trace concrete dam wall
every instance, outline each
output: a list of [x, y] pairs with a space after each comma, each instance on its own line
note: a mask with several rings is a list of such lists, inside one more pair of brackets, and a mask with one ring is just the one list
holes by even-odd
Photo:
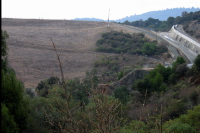
[[200, 43], [199, 43], [194, 40], [183, 34], [177, 30], [176, 29], [177, 26], [176, 25], [172, 27], [170, 31], [170, 34], [171, 38], [172, 38], [178, 42], [179, 42], [179, 45], [183, 46], [189, 49], [195, 53], [196, 55], [200, 54]]

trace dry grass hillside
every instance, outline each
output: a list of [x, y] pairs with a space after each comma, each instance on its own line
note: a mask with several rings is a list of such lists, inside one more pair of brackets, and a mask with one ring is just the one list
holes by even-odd
[[193, 21], [188, 24], [184, 26], [185, 30], [189, 35], [193, 36], [196, 40], [200, 42], [200, 22], [198, 21]]
[[[138, 32], [126, 28], [120, 25], [111, 22], [109, 28], [107, 22], [86, 22], [80, 21], [58, 20], [38, 20], [14, 19], [2, 18], [2, 30], [6, 30], [9, 34], [9, 38], [7, 42], [9, 50], [8, 55], [9, 64], [16, 72], [18, 78], [24, 83], [25, 87], [36, 87], [39, 82], [43, 79], [48, 78], [52, 76], [56, 76], [60, 77], [60, 73], [58, 65], [58, 61], [50, 38], [52, 39], [56, 46], [61, 59], [65, 76], [68, 79], [77, 77], [82, 78], [85, 76], [85, 72], [89, 70], [93, 67], [93, 64], [98, 57], [106, 53], [100, 53], [94, 52], [95, 46], [96, 41], [101, 38], [101, 34], [110, 30], [116, 30], [126, 32]], [[135, 60], [130, 60], [133, 62]]]

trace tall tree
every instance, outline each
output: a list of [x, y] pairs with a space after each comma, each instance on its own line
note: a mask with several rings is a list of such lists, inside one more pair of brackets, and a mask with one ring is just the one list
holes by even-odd
[[1, 37], [1, 56], [6, 56], [7, 54], [7, 50], [6, 39], [10, 38], [9, 37], [9, 36], [6, 31], [2, 31], [4, 30], [0, 31], [2, 32]]
[[197, 73], [200, 73], [200, 55], [199, 55], [195, 58], [193, 67]]
[[2, 66], [3, 66], [1, 70], [1, 99], [2, 97], [1, 106], [2, 115], [1, 113], [2, 118], [1, 121], [3, 125], [2, 127], [2, 131], [6, 133], [15, 132], [15, 133], [24, 131], [26, 128], [27, 121], [28, 115], [28, 101], [25, 99], [24, 94], [24, 88], [21, 82], [17, 79], [15, 74], [13, 70], [7, 66], [7, 62], [5, 57], [7, 56], [7, 49], [6, 40], [8, 37], [8, 35], [6, 31], [2, 31], [2, 35], [1, 46], [2, 46], [1, 51], [2, 52], [1, 59], [4, 63]]

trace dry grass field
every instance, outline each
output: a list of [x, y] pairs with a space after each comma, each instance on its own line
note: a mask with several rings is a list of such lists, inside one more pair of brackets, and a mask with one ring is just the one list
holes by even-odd
[[[26, 88], [30, 87], [35, 88], [40, 81], [49, 77], [54, 76], [61, 77], [58, 65], [58, 61], [50, 38], [52, 39], [56, 46], [61, 59], [64, 73], [66, 79], [76, 78], [74, 77], [82, 78], [85, 76], [85, 72], [91, 70], [95, 61], [98, 57], [102, 55], [106, 55], [106, 53], [98, 53], [94, 51], [96, 41], [101, 38], [101, 34], [110, 30], [115, 30], [132, 33], [138, 31], [134, 31], [115, 23], [110, 23], [108, 28], [108, 22], [93, 22], [65, 20], [54, 20], [18, 19], [14, 19], [2, 18], [2, 30], [6, 30], [9, 35], [9, 39], [7, 40], [8, 48], [8, 57], [9, 65], [14, 69], [16, 73], [18, 78], [23, 82]], [[139, 57], [135, 57], [130, 60], [133, 64]], [[151, 60], [147, 60], [142, 63], [147, 63]]]

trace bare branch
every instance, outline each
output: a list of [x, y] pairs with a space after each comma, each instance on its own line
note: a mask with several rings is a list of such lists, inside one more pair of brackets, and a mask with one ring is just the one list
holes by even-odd
[[51, 39], [53, 46], [54, 49], [56, 53], [58, 61], [59, 61], [59, 65], [61, 73], [62, 81], [63, 84], [65, 80], [64, 79], [64, 75], [61, 63], [59, 55], [58, 55], [56, 47], [52, 39], [51, 37]]

